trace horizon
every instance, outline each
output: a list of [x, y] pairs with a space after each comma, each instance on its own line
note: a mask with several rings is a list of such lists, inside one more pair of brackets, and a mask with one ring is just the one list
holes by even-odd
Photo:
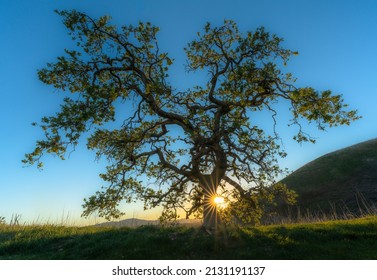
[[[14, 214], [22, 215], [21, 222], [63, 220], [67, 216], [75, 222], [84, 224], [91, 220], [80, 218], [83, 199], [97, 191], [103, 183], [98, 174], [104, 171], [106, 160], [95, 161], [95, 153], [86, 150], [85, 136], [73, 153], [64, 161], [49, 155], [44, 157], [44, 170], [40, 171], [34, 166], [25, 168], [21, 162], [26, 153], [30, 152], [42, 134], [41, 129], [31, 126], [31, 122], [39, 122], [41, 117], [51, 115], [57, 112], [63, 93], [43, 84], [37, 78], [37, 71], [63, 53], [64, 48], [70, 48], [73, 44], [59, 16], [53, 10], [76, 9], [95, 17], [110, 15], [115, 25], [134, 24], [140, 21], [148, 21], [160, 28], [159, 36], [160, 50], [168, 52], [175, 61], [170, 70], [172, 86], [183, 88], [195, 86], [196, 78], [184, 72], [185, 57], [183, 49], [203, 28], [206, 22], [219, 26], [225, 18], [234, 20], [242, 32], [253, 31], [260, 26], [284, 39], [283, 45], [289, 49], [298, 51], [299, 55], [291, 59], [286, 69], [296, 77], [298, 86], [312, 86], [319, 90], [329, 89], [342, 95], [350, 109], [356, 109], [363, 118], [347, 126], [332, 128], [325, 132], [318, 131], [314, 126], [305, 129], [318, 140], [316, 144], [305, 143], [301, 145], [292, 140], [292, 130], [286, 126], [284, 115], [280, 115], [281, 123], [279, 132], [288, 156], [279, 161], [281, 166], [292, 171], [325, 154], [362, 142], [377, 138], [375, 123], [377, 112], [374, 108], [377, 98], [377, 80], [375, 74], [377, 37], [375, 33], [377, 5], [376, 1], [331, 1], [321, 0], [314, 3], [303, 3], [297, 0], [281, 2], [276, 0], [265, 3], [239, 0], [202, 2], [198, 0], [188, 2], [168, 1], [161, 3], [150, 1], [115, 1], [104, 3], [100, 1], [74, 1], [54, 2], [45, 0], [36, 2], [24, 0], [1, 2], [3, 8], [0, 12], [4, 41], [0, 48], [4, 55], [1, 68], [3, 81], [0, 86], [2, 95], [1, 114], [3, 133], [1, 139], [2, 175], [0, 179], [0, 214], [9, 222]], [[153, 220], [158, 217], [159, 209], [144, 211], [141, 202], [129, 205], [122, 204], [127, 214], [120, 219], [136, 218]]]

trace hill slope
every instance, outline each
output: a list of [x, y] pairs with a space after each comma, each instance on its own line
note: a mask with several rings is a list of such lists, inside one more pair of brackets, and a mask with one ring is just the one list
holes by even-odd
[[354, 213], [377, 206], [377, 139], [374, 139], [327, 154], [305, 165], [281, 181], [299, 194], [298, 204], [301, 209], [308, 208], [312, 210], [320, 210], [326, 213], [334, 211], [334, 207], [337, 211], [350, 211]]

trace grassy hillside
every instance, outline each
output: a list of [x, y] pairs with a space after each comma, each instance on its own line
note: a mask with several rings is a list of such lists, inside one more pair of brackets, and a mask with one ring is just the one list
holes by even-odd
[[219, 235], [213, 236], [207, 234], [196, 228], [180, 227], [167, 227], [146, 226], [133, 229], [127, 228], [78, 227], [44, 226], [12, 226], [0, 225], [0, 259], [377, 259], [377, 215], [363, 218], [345, 221], [336, 221], [319, 223], [278, 226], [248, 227], [235, 229], [223, 229]]
[[373, 205], [377, 205], [377, 139], [375, 139], [343, 149], [325, 155], [307, 164], [290, 175], [282, 181], [290, 188], [295, 190], [299, 194], [298, 203], [301, 209], [309, 208], [312, 210], [320, 210], [327, 213], [333, 212], [335, 207], [338, 212], [344, 213], [350, 211], [357, 214], [361, 210], [373, 208]]

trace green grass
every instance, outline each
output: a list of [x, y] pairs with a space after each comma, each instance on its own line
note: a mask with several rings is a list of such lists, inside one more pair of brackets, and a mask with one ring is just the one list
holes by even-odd
[[209, 235], [199, 229], [183, 227], [166, 227], [146, 226], [134, 229], [127, 228], [67, 227], [51, 225], [37, 226], [0, 226], [0, 259], [377, 259], [377, 215], [351, 220], [289, 225], [234, 228], [223, 229], [218, 235]]

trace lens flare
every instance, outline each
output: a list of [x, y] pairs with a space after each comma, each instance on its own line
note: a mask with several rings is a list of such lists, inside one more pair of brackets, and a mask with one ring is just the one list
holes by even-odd
[[220, 205], [224, 203], [224, 198], [220, 196], [216, 196], [214, 199], [215, 206], [216, 205]]

